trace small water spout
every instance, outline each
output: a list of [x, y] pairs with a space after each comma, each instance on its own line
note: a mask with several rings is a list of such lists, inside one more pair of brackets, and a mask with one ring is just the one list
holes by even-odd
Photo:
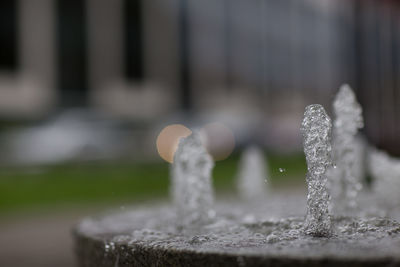
[[174, 205], [178, 216], [178, 223], [185, 226], [201, 225], [209, 222], [215, 214], [213, 210], [214, 195], [212, 186], [211, 173], [214, 163], [211, 157], [207, 152], [202, 142], [200, 132], [194, 131], [190, 136], [180, 139], [178, 147], [175, 153], [171, 171], [172, 179], [172, 193]]
[[248, 148], [244, 151], [240, 160], [239, 166], [239, 170], [237, 180], [237, 185], [238, 191], [240, 195], [243, 199], [250, 200], [256, 199], [263, 196], [267, 196], [268, 186], [268, 182], [267, 180], [269, 177], [268, 167], [262, 150], [257, 147], [253, 146]]
[[385, 212], [384, 216], [393, 216], [392, 211], [399, 207], [400, 203], [400, 159], [392, 157], [387, 153], [383, 151], [379, 150], [375, 148], [370, 148], [368, 151], [368, 171], [374, 180], [374, 185], [373, 190], [377, 197], [378, 202], [382, 204], [385, 208]]
[[331, 120], [321, 105], [315, 104], [306, 107], [303, 121], [301, 127], [303, 138], [304, 152], [306, 157], [308, 170], [306, 179], [308, 187], [307, 206], [307, 211], [305, 223], [305, 233], [314, 236], [329, 236], [331, 233], [331, 217], [329, 211], [329, 202], [330, 198], [327, 187], [327, 171], [332, 167], [331, 150], [331, 131], [332, 125]]
[[354, 93], [348, 85], [342, 85], [335, 98], [333, 105], [335, 116], [333, 132], [333, 139], [334, 161], [337, 167], [332, 173], [330, 180], [330, 192], [332, 196], [332, 210], [336, 213], [353, 213], [358, 205], [356, 201], [358, 192], [361, 190], [362, 186], [356, 172], [357, 165], [356, 142], [355, 137], [359, 129], [363, 127], [362, 109], [360, 105], [357, 101]]

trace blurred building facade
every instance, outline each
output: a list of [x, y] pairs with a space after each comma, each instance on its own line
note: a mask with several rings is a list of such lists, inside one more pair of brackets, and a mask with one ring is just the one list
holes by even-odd
[[356, 0], [348, 1], [334, 0], [264, 0], [252, 1], [230, 0], [150, 0], [2, 0], [0, 7], [0, 118], [41, 118], [60, 108], [82, 106], [101, 110], [116, 117], [137, 120], [155, 120], [179, 110], [202, 112], [217, 110], [255, 111], [267, 117], [273, 126], [286, 122], [296, 131], [306, 104], [321, 103], [329, 109], [335, 93], [342, 83], [349, 83], [355, 90], [365, 110], [366, 126], [365, 132], [372, 142], [396, 154], [400, 153], [400, 142], [396, 139], [400, 132], [400, 87], [399, 80], [400, 45], [400, 7], [398, 1]]

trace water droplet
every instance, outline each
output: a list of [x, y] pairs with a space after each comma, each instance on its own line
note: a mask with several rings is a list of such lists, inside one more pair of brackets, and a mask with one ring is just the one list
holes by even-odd
[[284, 172], [287, 170], [284, 168], [279, 168], [279, 172], [283, 173]]
[[216, 211], [212, 209], [208, 211], [208, 214], [209, 218], [215, 218], [216, 216]]
[[275, 243], [279, 241], [279, 237], [278, 236], [274, 234], [270, 234], [267, 238], [267, 240], [266, 238], [267, 243]]

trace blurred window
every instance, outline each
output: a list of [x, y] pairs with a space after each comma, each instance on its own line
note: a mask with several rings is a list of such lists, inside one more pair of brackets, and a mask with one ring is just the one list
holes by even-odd
[[87, 78], [87, 37], [86, 8], [85, 1], [58, 0], [57, 5], [57, 37], [59, 72], [59, 87], [61, 91], [60, 100], [62, 106], [77, 106], [84, 105], [87, 100], [88, 83]]
[[125, 51], [124, 64], [126, 78], [130, 80], [139, 81], [139, 82], [143, 80], [143, 50], [142, 29], [143, 25], [142, 20], [142, 0], [124, 0], [124, 47]]
[[0, 3], [0, 70], [10, 70], [14, 71], [17, 67], [17, 5], [17, 1], [13, 0], [1, 0]]

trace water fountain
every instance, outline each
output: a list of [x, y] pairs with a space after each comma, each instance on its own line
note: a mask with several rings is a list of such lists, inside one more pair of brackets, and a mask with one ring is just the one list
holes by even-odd
[[361, 107], [357, 101], [351, 88], [347, 85], [343, 85], [336, 96], [333, 105], [334, 112], [336, 116], [334, 123], [334, 160], [337, 167], [331, 171], [330, 183], [332, 199], [332, 210], [338, 214], [350, 214], [355, 212], [357, 208], [357, 195], [361, 188], [361, 181], [356, 177], [357, 173], [357, 165], [355, 153], [357, 152], [357, 142], [355, 142], [358, 129], [363, 128], [363, 120]]
[[237, 186], [238, 192], [241, 198], [246, 201], [257, 201], [257, 199], [267, 196], [269, 190], [268, 185], [269, 173], [265, 158], [261, 149], [255, 146], [250, 146], [243, 152], [240, 161], [239, 165], [239, 169], [237, 177]]
[[303, 122], [301, 128], [304, 140], [304, 150], [306, 157], [308, 170], [306, 180], [308, 185], [307, 210], [305, 225], [305, 233], [314, 236], [326, 237], [331, 235], [331, 216], [328, 207], [330, 200], [327, 184], [328, 184], [327, 171], [333, 166], [331, 154], [332, 149], [331, 144], [331, 131], [332, 125], [331, 120], [321, 105], [311, 105], [306, 108]]
[[[351, 168], [345, 164], [337, 166], [335, 162], [335, 155], [340, 137], [331, 146], [331, 120], [321, 105], [311, 105], [306, 107], [301, 127], [308, 170], [306, 180], [308, 187], [307, 204], [304, 196], [296, 195], [259, 198], [251, 204], [256, 206], [250, 217], [245, 215], [252, 211], [244, 201], [225, 201], [214, 202], [210, 178], [213, 163], [203, 146], [198, 133], [194, 132], [189, 136], [180, 140], [171, 171], [173, 204], [157, 204], [139, 207], [128, 211], [111, 213], [95, 218], [84, 219], [74, 230], [76, 250], [80, 266], [293, 266], [320, 266], [324, 265], [367, 266], [400, 266], [400, 223], [389, 217], [380, 217], [368, 208], [375, 198], [367, 196], [351, 194], [347, 197], [361, 197], [359, 210], [369, 210], [361, 216], [349, 214], [341, 214], [331, 213], [329, 207], [332, 179], [335, 168]], [[380, 176], [381, 169], [375, 164], [384, 162], [388, 168], [393, 177], [400, 172], [398, 163], [375, 151], [368, 159], [370, 167], [376, 176]], [[341, 89], [339, 94], [344, 93], [344, 106], [353, 103], [347, 89]], [[341, 132], [341, 127], [351, 127], [346, 123], [335, 123], [333, 131]], [[353, 181], [346, 178], [342, 182], [347, 183], [345, 188], [353, 188]], [[358, 127], [353, 125], [350, 138]], [[391, 183], [386, 180], [396, 178], [387, 178], [381, 183]], [[392, 215], [400, 212], [394, 208]]]
[[181, 138], [176, 152], [174, 156], [174, 163], [172, 166], [172, 196], [177, 215], [178, 223], [187, 228], [206, 224], [210, 222], [214, 216], [213, 206], [214, 198], [211, 177], [211, 171], [214, 165], [212, 158], [207, 152], [202, 143], [200, 132], [195, 131], [189, 136], [185, 138]]

